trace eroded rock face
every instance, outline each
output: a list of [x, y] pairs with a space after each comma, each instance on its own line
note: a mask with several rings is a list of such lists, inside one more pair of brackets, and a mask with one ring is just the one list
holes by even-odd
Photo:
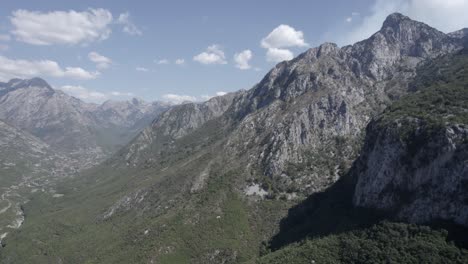
[[[370, 124], [365, 146], [356, 171], [359, 175], [354, 197], [354, 204], [358, 206], [385, 210], [393, 212], [398, 218], [418, 223], [422, 223], [441, 219], [454, 221], [459, 224], [468, 226], [468, 127], [464, 125], [452, 125], [441, 128], [434, 132], [429, 132], [423, 121], [416, 119], [410, 119], [403, 121], [397, 121], [389, 126], [382, 128], [376, 123]], [[408, 126], [414, 126], [415, 134], [413, 138], [405, 140], [401, 139], [403, 131]]]
[[[380, 31], [368, 39], [339, 49], [335, 44], [327, 43], [307, 51], [291, 61], [280, 63], [257, 85], [247, 93], [234, 100], [233, 109], [241, 120], [239, 125], [230, 139], [232, 149], [240, 155], [247, 153], [263, 169], [263, 173], [270, 176], [280, 175], [289, 176], [287, 172], [288, 164], [301, 164], [308, 160], [311, 152], [329, 153], [328, 158], [332, 159], [338, 155], [342, 155], [344, 160], [351, 160], [356, 156], [355, 146], [361, 133], [371, 118], [391, 102], [407, 92], [409, 82], [416, 75], [415, 70], [419, 62], [459, 50], [463, 47], [460, 41], [426, 25], [412, 20], [400, 14], [392, 14], [385, 21]], [[294, 180], [301, 186], [315, 190], [321, 189], [337, 179], [336, 172], [312, 161], [310, 172]], [[345, 144], [336, 144], [336, 140], [345, 141]]]
[[[225, 97], [218, 97], [216, 107], [219, 111], [215, 111], [206, 104], [187, 104], [167, 112], [153, 123], [129, 148], [128, 160], [135, 156], [139, 162], [148, 161], [153, 162], [150, 145], [157, 139], [170, 142], [196, 131], [209, 120], [223, 118], [223, 124], [232, 128], [224, 138], [226, 146], [224, 150], [234, 160], [243, 162], [245, 168], [254, 170], [273, 178], [279, 178], [288, 186], [295, 185], [297, 189], [308, 193], [321, 190], [337, 180], [343, 168], [336, 163], [349, 164], [356, 157], [361, 134], [371, 118], [384, 109], [388, 104], [408, 92], [408, 84], [416, 74], [416, 67], [422, 61], [459, 50], [463, 47], [462, 40], [445, 34], [423, 23], [414, 21], [400, 14], [392, 14], [385, 21], [380, 31], [369, 38], [353, 45], [340, 48], [332, 43], [325, 43], [318, 47], [310, 49], [293, 60], [279, 63], [264, 77], [262, 81], [250, 90]], [[303, 168], [294, 176], [289, 169], [292, 165]], [[310, 153], [321, 153], [321, 157], [316, 157]]]

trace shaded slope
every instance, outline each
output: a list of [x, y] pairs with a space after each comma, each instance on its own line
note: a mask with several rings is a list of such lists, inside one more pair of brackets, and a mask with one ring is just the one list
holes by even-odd
[[[467, 174], [467, 148], [468, 94], [468, 58], [466, 50], [439, 58], [418, 67], [418, 76], [412, 84], [415, 92], [394, 103], [367, 126], [365, 142], [361, 154], [348, 174], [322, 193], [315, 194], [290, 210], [287, 217], [281, 221], [280, 231], [270, 242], [271, 249], [278, 250], [263, 257], [259, 263], [281, 263], [287, 260], [296, 263], [309, 263], [313, 260], [322, 263], [365, 263], [388, 262], [402, 263], [425, 262], [463, 263], [467, 261], [468, 233], [466, 218], [468, 211], [465, 187]], [[424, 224], [430, 227], [399, 223], [381, 223], [381, 219]]]

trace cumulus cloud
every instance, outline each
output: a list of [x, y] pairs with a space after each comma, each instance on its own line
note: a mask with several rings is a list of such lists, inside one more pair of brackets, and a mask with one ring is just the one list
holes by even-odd
[[82, 80], [94, 79], [101, 73], [97, 72], [91, 72], [87, 71], [82, 68], [78, 67], [66, 67], [65, 70], [60, 70], [59, 68], [56, 72], [56, 76], [54, 77], [68, 77], [76, 79], [84, 79]]
[[100, 54], [96, 52], [90, 52], [88, 55], [89, 60], [95, 63], [97, 68], [102, 70], [107, 68], [111, 65], [112, 61], [111, 59]]
[[193, 60], [203, 64], [227, 64], [227, 62], [225, 59], [225, 55], [222, 49], [219, 45], [214, 44], [208, 47], [205, 52], [203, 52], [193, 57]]
[[399, 12], [416, 20], [424, 22], [446, 33], [454, 31], [468, 26], [468, 16], [465, 14], [468, 9], [468, 0], [398, 0], [392, 1], [376, 0], [372, 6], [370, 15], [363, 17], [362, 21], [352, 30], [343, 37], [339, 42], [345, 44], [350, 44], [363, 39], [367, 38], [380, 29], [382, 23], [389, 14], [395, 12]]
[[68, 67], [62, 68], [57, 62], [49, 60], [35, 60], [10, 59], [0, 55], [0, 80], [5, 81], [14, 78], [26, 78], [38, 76], [45, 76], [61, 78], [68, 78], [84, 80], [93, 79], [97, 78], [100, 72], [90, 72], [78, 67]]
[[59, 88], [57, 89], [61, 90], [70, 95], [85, 101], [92, 102], [102, 102], [108, 99], [108, 97], [106, 94], [99, 92], [90, 90], [86, 88], [81, 86], [66, 85]]
[[136, 67], [136, 71], [145, 72], [149, 72], [149, 69], [148, 69], [144, 67], [138, 66], [140, 67]]
[[162, 64], [169, 64], [169, 60], [165, 59], [163, 59], [155, 61], [156, 63], [161, 65]]
[[80, 99], [84, 101], [96, 103], [101, 103], [107, 100], [112, 99], [117, 100], [130, 97], [134, 97], [134, 94], [130, 92], [113, 91], [109, 92], [101, 92], [89, 89], [82, 86], [76, 85], [65, 85], [58, 88], [60, 90], [72, 96]]
[[292, 59], [294, 56], [291, 50], [285, 48], [296, 47], [307, 47], [308, 45], [305, 41], [303, 32], [296, 30], [291, 26], [283, 24], [277, 27], [264, 38], [262, 39], [261, 44], [262, 47], [267, 49], [266, 59], [270, 62], [278, 62]]
[[263, 38], [260, 45], [264, 48], [277, 48], [298, 47], [304, 47], [308, 46], [304, 39], [304, 35], [302, 31], [296, 31], [292, 26], [282, 24], [274, 29], [273, 31], [269, 33], [267, 37]]
[[352, 12], [350, 16], [345, 19], [345, 21], [349, 23], [353, 21], [354, 19], [355, 18], [361, 15], [359, 14], [361, 13], [356, 12]]
[[123, 25], [123, 32], [124, 32], [130, 35], [142, 35], [142, 31], [132, 22], [130, 18], [130, 14], [127, 12], [126, 12], [119, 15], [117, 22], [118, 23]]
[[130, 92], [126, 92], [112, 91], [111, 93], [110, 91], [110, 95], [117, 97], [133, 97], [134, 95], [134, 94]]
[[267, 61], [272, 62], [279, 62], [287, 60], [290, 60], [294, 58], [294, 56], [292, 52], [290, 50], [286, 49], [273, 48], [269, 48], [267, 51], [266, 57]]
[[251, 68], [251, 65], [249, 65], [249, 61], [251, 60], [253, 56], [252, 51], [247, 49], [239, 53], [236, 53], [234, 56], [234, 60], [236, 64], [235, 66], [240, 69], [242, 70], [246, 70]]
[[226, 95], [227, 93], [228, 92], [218, 91], [220, 92], [216, 92], [215, 95], [204, 95], [200, 96], [200, 97], [198, 101], [206, 101], [214, 97]]
[[185, 64], [185, 60], [183, 59], [176, 59], [175, 62], [175, 64], [180, 65], [181, 65]]
[[186, 102], [199, 102], [206, 101], [214, 97], [218, 96], [222, 96], [227, 94], [227, 92], [219, 91], [214, 94], [216, 95], [210, 95], [192, 96], [188, 95], [170, 94], [166, 94], [162, 96], [164, 102], [165, 101], [174, 104], [180, 104]]
[[197, 98], [193, 96], [186, 95], [170, 94], [166, 94], [162, 96], [163, 100], [174, 104], [178, 104], [189, 101], [189, 102], [193, 102], [197, 101]]
[[110, 25], [113, 20], [111, 12], [105, 9], [89, 9], [80, 13], [73, 10], [67, 12], [63, 11], [41, 12], [24, 10], [20, 9], [12, 12], [10, 20], [13, 27], [11, 34], [19, 41], [35, 45], [70, 44], [89, 43], [95, 41], [103, 40], [108, 38], [111, 32]]

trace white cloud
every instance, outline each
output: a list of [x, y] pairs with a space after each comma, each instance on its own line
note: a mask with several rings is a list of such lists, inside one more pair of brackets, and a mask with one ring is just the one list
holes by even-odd
[[262, 39], [261, 44], [262, 47], [267, 49], [266, 59], [270, 62], [278, 62], [292, 59], [294, 56], [291, 50], [285, 48], [294, 47], [307, 47], [308, 45], [305, 41], [303, 32], [296, 30], [291, 26], [282, 24], [269, 33], [268, 36]]
[[185, 60], [183, 59], [176, 59], [175, 64], [180, 65], [181, 65], [185, 64]]
[[204, 95], [200, 96], [200, 97], [198, 101], [206, 101], [214, 97], [221, 96], [223, 96], [227, 94], [227, 92], [219, 91], [220, 92], [216, 92], [215, 95]]
[[169, 60], [167, 59], [163, 59], [155, 61], [156, 63], [161, 65], [162, 64], [169, 64]]
[[120, 14], [118, 18], [118, 23], [123, 25], [123, 32], [124, 32], [130, 35], [142, 35], [142, 31], [130, 20], [130, 14], [127, 12]]
[[11, 33], [19, 41], [35, 45], [70, 44], [89, 43], [95, 41], [103, 40], [108, 38], [111, 32], [110, 25], [112, 21], [112, 16], [111, 12], [105, 9], [89, 9], [80, 13], [73, 10], [67, 12], [63, 11], [59, 11], [45, 12], [24, 10], [20, 9], [12, 12], [10, 19], [13, 29]]
[[63, 69], [57, 62], [49, 60], [39, 60], [35, 61], [10, 59], [0, 55], [0, 80], [4, 81], [13, 78], [26, 78], [40, 76], [47, 76], [61, 78], [69, 78], [85, 80], [98, 78], [96, 77], [101, 73], [97, 72], [90, 72], [78, 67], [66, 67]]
[[351, 16], [348, 17], [344, 20], [349, 23], [353, 21], [355, 17], [361, 16], [360, 15], [360, 13], [358, 12], [353, 12], [352, 11]]
[[140, 67], [136, 67], [136, 71], [145, 72], [149, 72], [149, 69], [148, 69], [144, 67], [138, 66]]
[[130, 92], [126, 92], [112, 91], [111, 93], [110, 91], [110, 95], [117, 97], [133, 97], [134, 95], [134, 94]]
[[242, 70], [246, 70], [251, 68], [251, 65], [249, 65], [249, 61], [251, 60], [253, 56], [252, 51], [247, 49], [239, 53], [236, 53], [234, 56], [234, 60], [236, 64], [235, 66], [240, 69]]
[[163, 100], [174, 104], [179, 104], [188, 101], [193, 102], [197, 101], [197, 98], [193, 96], [186, 95], [170, 94], [166, 94], [162, 96]]
[[294, 58], [294, 56], [292, 52], [290, 50], [286, 49], [273, 48], [269, 48], [266, 55], [267, 61], [272, 62], [279, 62], [287, 60], [290, 60]]
[[370, 15], [363, 17], [362, 22], [338, 41], [344, 44], [350, 44], [367, 38], [380, 29], [382, 23], [389, 14], [395, 12], [403, 13], [413, 19], [427, 23], [427, 24], [447, 33], [463, 28], [468, 26], [468, 17], [465, 12], [468, 10], [468, 0], [398, 0], [392, 1], [380, 0], [376, 0], [372, 6]]
[[100, 54], [96, 52], [90, 52], [88, 55], [89, 60], [95, 63], [97, 68], [100, 69], [105, 69], [109, 67], [111, 65], [112, 61], [111, 59]]
[[134, 94], [130, 92], [122, 92], [118, 91], [106, 92], [100, 92], [86, 88], [82, 86], [70, 85], [65, 85], [57, 89], [72, 96], [80, 99], [87, 102], [101, 103], [107, 100], [112, 99], [118, 100], [123, 98], [134, 97]]
[[166, 94], [162, 96], [163, 100], [164, 101], [169, 102], [173, 104], [180, 104], [184, 102], [199, 102], [206, 101], [214, 97], [218, 96], [222, 96], [227, 94], [227, 92], [220, 91], [215, 93], [215, 95], [202, 95], [197, 97], [197, 96], [184, 95], [174, 94]]
[[219, 45], [214, 44], [208, 47], [205, 52], [203, 52], [193, 57], [193, 60], [203, 64], [227, 64], [224, 53]]
[[299, 47], [304, 47], [308, 46], [304, 39], [304, 35], [302, 31], [296, 31], [292, 26], [282, 24], [274, 29], [273, 31], [269, 33], [267, 37], [263, 38], [261, 42], [261, 46], [268, 49], [271, 48], [276, 48]]
[[76, 79], [84, 79], [82, 80], [94, 79], [101, 73], [97, 72], [89, 72], [79, 67], [66, 67], [65, 70], [61, 71], [57, 71], [56, 76], [57, 77], [68, 77]]
[[99, 92], [90, 90], [86, 88], [81, 86], [66, 85], [59, 88], [59, 90], [61, 90], [65, 92], [70, 95], [85, 101], [94, 102], [102, 102], [108, 99], [108, 97], [106, 94]]

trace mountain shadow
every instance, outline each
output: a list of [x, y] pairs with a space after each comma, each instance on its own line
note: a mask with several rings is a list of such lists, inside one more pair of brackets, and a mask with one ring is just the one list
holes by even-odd
[[334, 184], [322, 192], [312, 194], [308, 198], [297, 205], [288, 210], [288, 214], [280, 223], [280, 230], [271, 240], [269, 246], [271, 250], [276, 250], [285, 246], [291, 243], [298, 242], [306, 238], [319, 237], [369, 227], [378, 222], [384, 218], [384, 213], [373, 210], [362, 208], [356, 208], [353, 206], [352, 199], [356, 182], [356, 176], [348, 174], [342, 177]]

